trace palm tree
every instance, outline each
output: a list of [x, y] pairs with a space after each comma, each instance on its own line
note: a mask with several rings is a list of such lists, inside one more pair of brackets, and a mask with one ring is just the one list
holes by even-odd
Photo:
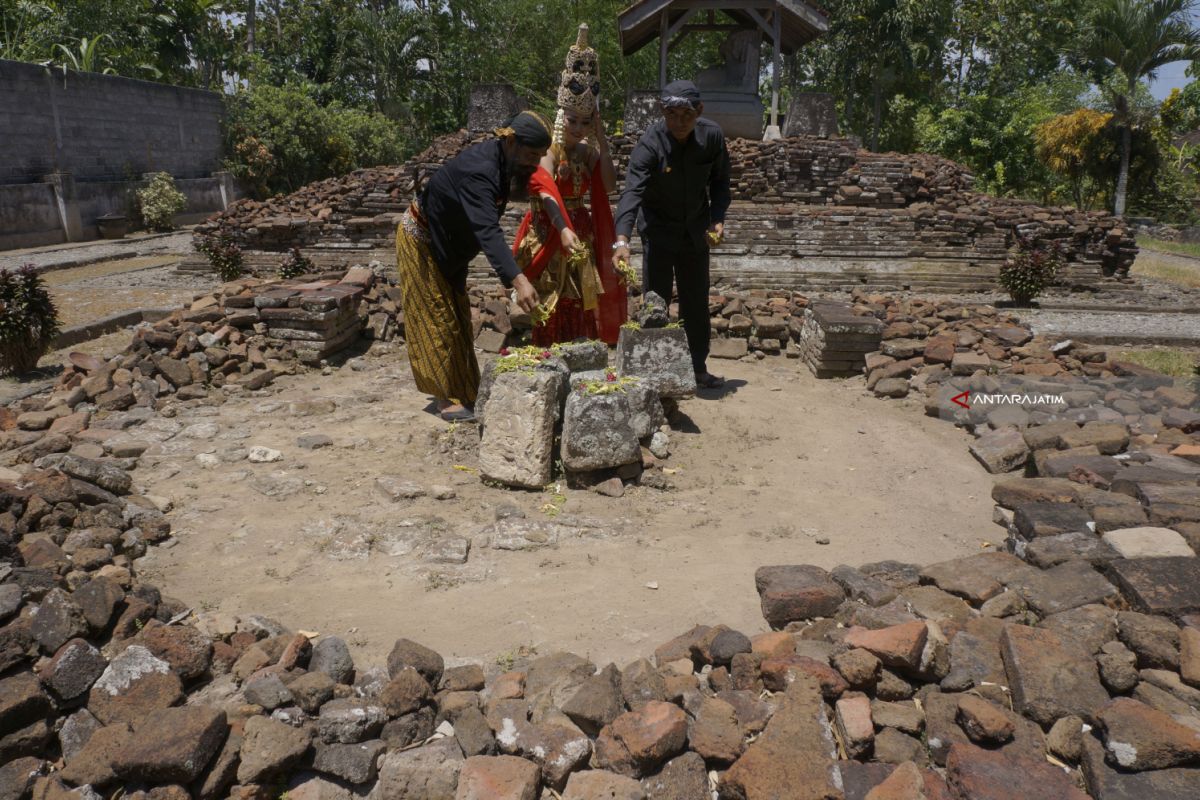
[[1112, 99], [1120, 132], [1120, 167], [1115, 195], [1114, 214], [1121, 215], [1125, 212], [1133, 125], [1130, 101], [1143, 77], [1152, 80], [1159, 68], [1169, 63], [1200, 58], [1200, 33], [1191, 26], [1190, 18], [1197, 5], [1197, 0], [1097, 0], [1089, 34], [1085, 39], [1085, 56], [1090, 62], [1099, 83], [1116, 72]]

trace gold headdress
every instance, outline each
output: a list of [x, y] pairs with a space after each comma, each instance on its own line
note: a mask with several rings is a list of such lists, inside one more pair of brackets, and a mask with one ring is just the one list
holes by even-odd
[[565, 62], [565, 68], [562, 72], [557, 98], [558, 111], [555, 128], [555, 141], [561, 143], [561, 133], [564, 111], [569, 110], [584, 114], [590, 114], [595, 111], [600, 89], [598, 58], [596, 51], [588, 44], [589, 26], [585, 23], [579, 25], [576, 43], [570, 47]]

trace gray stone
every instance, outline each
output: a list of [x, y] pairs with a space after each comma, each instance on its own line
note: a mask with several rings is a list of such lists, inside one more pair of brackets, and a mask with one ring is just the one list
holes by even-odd
[[643, 297], [642, 303], [636, 316], [637, 321], [640, 326], [647, 329], [665, 328], [670, 322], [668, 307], [667, 301], [658, 294], [652, 291], [647, 291]]
[[1105, 644], [1117, 638], [1116, 613], [1112, 608], [1099, 604], [1088, 604], [1048, 616], [1041, 621], [1039, 627], [1078, 641], [1088, 653], [1098, 653]]
[[1073, 714], [1094, 723], [1097, 714], [1110, 698], [1099, 680], [1096, 663], [1090, 654], [1076, 642], [1049, 631], [1018, 625], [1007, 625], [1001, 636], [1001, 650], [1011, 690], [1014, 709], [1046, 728], [1060, 717]]
[[384, 753], [387, 747], [383, 741], [378, 739], [352, 744], [332, 744], [317, 742], [314, 748], [315, 752], [312, 764], [314, 770], [342, 779], [351, 784], [364, 784], [376, 779], [378, 758]]
[[1073, 503], [1053, 502], [1041, 502], [1022, 505], [1016, 509], [1014, 516], [1014, 525], [1020, 536], [1027, 540], [1076, 532], [1089, 532], [1088, 522], [1092, 521], [1088, 513]]
[[968, 447], [971, 453], [991, 474], [1005, 473], [1023, 466], [1029, 458], [1030, 452], [1020, 432], [1015, 427], [986, 432]]
[[83, 639], [72, 639], [60, 648], [53, 657], [40, 671], [43, 683], [54, 692], [57, 697], [63, 700], [69, 700], [79, 697], [87, 692], [104, 671], [108, 663], [100, 651]]
[[329, 636], [321, 639], [313, 648], [308, 668], [310, 672], [317, 671], [325, 673], [337, 683], [348, 684], [352, 681], [354, 674], [354, 663], [345, 641], [335, 636]]
[[314, 450], [332, 446], [333, 442], [332, 438], [324, 434], [306, 434], [297, 438], [296, 442], [297, 446], [303, 449]]
[[426, 680], [431, 687], [438, 687], [444, 671], [444, 660], [441, 655], [429, 648], [407, 639], [400, 639], [395, 642], [387, 660], [388, 674], [393, 678], [406, 667], [412, 667]]
[[380, 763], [377, 783], [369, 796], [370, 800], [429, 800], [455, 797], [459, 776], [465, 760], [455, 738], [448, 737], [417, 748], [402, 751], [394, 750], [387, 753]]
[[120, 495], [128, 493], [132, 485], [132, 477], [128, 472], [113, 464], [101, 460], [84, 458], [64, 453], [57, 453], [38, 459], [34, 464], [40, 469], [57, 469], [72, 477], [95, 485], [109, 492]]
[[1173, 556], [1190, 557], [1196, 555], [1178, 532], [1169, 528], [1143, 526], [1109, 531], [1103, 534], [1104, 541], [1125, 558], [1152, 557], [1169, 557]]
[[481, 477], [508, 485], [525, 488], [540, 488], [549, 483], [552, 475], [554, 428], [558, 407], [557, 399], [562, 378], [559, 374], [543, 371], [524, 372], [517, 370], [498, 375], [493, 382], [487, 405], [486, 421], [483, 427], [479, 453], [479, 466]]
[[1117, 596], [1117, 590], [1085, 561], [1069, 561], [1025, 579], [1013, 587], [1019, 591], [1031, 608], [1043, 616], [1049, 615], [1088, 604], [1102, 603]]
[[884, 605], [897, 597], [898, 591], [889, 584], [877, 578], [865, 574], [856, 568], [846, 565], [839, 565], [830, 571], [830, 576], [844, 589], [851, 600], [860, 601], [874, 607]]
[[293, 697], [291, 692], [283, 683], [277, 674], [269, 674], [248, 682], [243, 688], [243, 693], [247, 702], [260, 706], [268, 712], [293, 702]]
[[621, 676], [615, 665], [610, 664], [600, 672], [584, 681], [565, 703], [561, 707], [563, 712], [583, 731], [592, 737], [599, 735], [600, 729], [611, 722], [624, 711], [621, 684]]
[[321, 707], [317, 725], [318, 736], [323, 742], [350, 744], [361, 742], [379, 735], [387, 719], [387, 713], [381, 704], [362, 698], [330, 700]]
[[1043, 536], [1029, 542], [1019, 539], [1010, 541], [1014, 546], [1014, 551], [1030, 563], [1042, 569], [1047, 569], [1071, 561], [1084, 561], [1095, 566], [1103, 565], [1121, 556], [1104, 539], [1089, 532], [1076, 532], [1052, 536]]
[[570, 373], [594, 370], [603, 370], [608, 366], [609, 348], [603, 341], [589, 340], [590, 341], [560, 343], [553, 346], [552, 351], [556, 357], [560, 358], [565, 362]]
[[283, 775], [307, 753], [311, 745], [311, 730], [299, 729], [266, 717], [254, 716], [246, 721], [242, 746], [240, 751], [241, 761], [237, 771], [237, 781], [242, 784], [262, 782]]
[[140, 720], [128, 742], [120, 751], [113, 763], [114, 772], [125, 781], [142, 781], [158, 783], [190, 783], [196, 779], [220, 749], [228, 732], [225, 712], [202, 706], [185, 706], [155, 711]]
[[19, 610], [23, 602], [23, 593], [20, 586], [14, 583], [8, 583], [4, 584], [0, 584], [0, 623], [6, 622], [11, 617]]
[[641, 450], [631, 424], [632, 415], [629, 398], [624, 392], [618, 391], [608, 394], [591, 394], [577, 388], [571, 391], [567, 400], [561, 439], [561, 451], [563, 463], [567, 470], [581, 472], [616, 467], [640, 462]]
[[1122, 559], [1112, 562], [1109, 573], [1133, 607], [1145, 612], [1176, 616], [1200, 612], [1200, 558], [1191, 557], [1149, 558]]
[[104, 726], [87, 709], [80, 709], [65, 719], [59, 733], [60, 748], [65, 761], [69, 763], [73, 758], [86, 744], [92, 734]]
[[54, 653], [71, 639], [86, 636], [88, 632], [88, 625], [82, 611], [67, 592], [56, 588], [46, 594], [32, 616], [31, 632], [45, 653]]
[[616, 369], [620, 375], [640, 378], [663, 397], [682, 398], [693, 396], [696, 390], [695, 374], [685, 332], [680, 328], [646, 329], [621, 328], [616, 354]]
[[466, 756], [492, 754], [497, 750], [494, 735], [483, 714], [477, 707], [469, 706], [463, 710], [453, 722], [455, 736]]
[[639, 381], [626, 387], [630, 408], [632, 414], [630, 423], [636, 438], [640, 441], [659, 433], [659, 428], [667, 422], [659, 395], [653, 388], [643, 382]]
[[1178, 627], [1165, 618], [1135, 612], [1123, 611], [1117, 613], [1117, 626], [1120, 639], [1137, 657], [1138, 666], [1142, 668], [1179, 670], [1180, 664], [1180, 631]]

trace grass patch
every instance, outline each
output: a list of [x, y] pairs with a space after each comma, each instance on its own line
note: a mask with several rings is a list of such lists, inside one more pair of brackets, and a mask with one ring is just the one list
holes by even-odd
[[1178, 286], [1196, 288], [1200, 288], [1200, 262], [1194, 267], [1189, 265], [1171, 262], [1158, 257], [1153, 252], [1143, 251], [1137, 258], [1131, 271], [1132, 276], [1155, 279]]
[[1195, 352], [1178, 349], [1162, 348], [1151, 350], [1124, 351], [1118, 354], [1118, 360], [1131, 362], [1157, 371], [1170, 376], [1187, 378], [1195, 376], [1199, 359]]
[[1185, 243], [1162, 240], [1144, 236], [1140, 236], [1136, 238], [1137, 247], [1149, 250], [1170, 253], [1200, 258], [1200, 244]]

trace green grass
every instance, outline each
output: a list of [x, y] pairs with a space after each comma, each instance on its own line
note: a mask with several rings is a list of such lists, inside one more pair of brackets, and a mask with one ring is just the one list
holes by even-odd
[[1195, 376], [1199, 357], [1196, 352], [1177, 349], [1160, 348], [1152, 350], [1146, 350], [1124, 351], [1119, 353], [1116, 360], [1129, 361], [1174, 377], [1190, 377]]
[[1141, 248], [1154, 251], [1170, 253], [1200, 258], [1200, 244], [1194, 244], [1166, 241], [1143, 236], [1139, 236], [1136, 240], [1137, 245]]
[[[1200, 288], [1200, 259], [1194, 264], [1182, 263], [1177, 259], [1163, 258], [1160, 253], [1200, 257], [1200, 245], [1184, 244], [1145, 239], [1139, 239], [1138, 244], [1143, 248], [1135, 260], [1131, 272], [1134, 276], [1152, 278], [1180, 286]], [[1168, 247], [1177, 249], [1167, 251]]]

